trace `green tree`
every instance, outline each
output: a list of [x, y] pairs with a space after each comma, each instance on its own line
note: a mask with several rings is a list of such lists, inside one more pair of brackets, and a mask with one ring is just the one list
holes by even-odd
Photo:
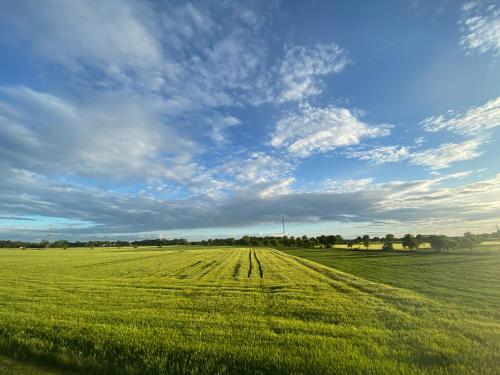
[[477, 236], [476, 236], [470, 232], [465, 232], [464, 235], [462, 242], [464, 248], [469, 248], [472, 252], [473, 247], [480, 244], [480, 238]]
[[410, 234], [406, 234], [403, 238], [402, 242], [403, 248], [411, 250], [415, 250], [418, 249], [419, 245], [418, 241], [417, 240], [414, 236]]
[[382, 248], [383, 251], [390, 251], [394, 250], [393, 244], [394, 242], [394, 235], [392, 234], [387, 234], [384, 239], [384, 242]]
[[449, 249], [449, 241], [447, 237], [443, 235], [432, 235], [430, 236], [429, 237], [429, 242], [432, 248], [439, 252], [440, 252], [445, 249]]
[[417, 243], [419, 247], [426, 242], [426, 236], [425, 236], [421, 234], [417, 234], [415, 238], [416, 238]]
[[342, 236], [340, 235], [335, 235], [335, 244], [343, 244], [345, 242]]
[[67, 249], [69, 242], [65, 240], [58, 240], [53, 243], [53, 247]]
[[362, 239], [362, 241], [366, 249], [368, 249], [370, 245], [370, 236], [368, 235], [364, 235]]

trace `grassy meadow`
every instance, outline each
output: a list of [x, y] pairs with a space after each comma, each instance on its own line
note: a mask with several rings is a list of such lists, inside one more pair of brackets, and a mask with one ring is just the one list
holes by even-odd
[[76, 373], [129, 374], [212, 373], [273, 373], [446, 374], [498, 374], [500, 341], [499, 298], [500, 246], [468, 254], [389, 255], [380, 252], [335, 250], [278, 250], [263, 248], [211, 248], [179, 246], [159, 248], [40, 250], [0, 249], [0, 374], [35, 373], [45, 374]]
[[447, 305], [449, 309], [460, 310], [466, 313], [492, 317], [496, 321], [500, 323], [500, 243], [490, 242], [476, 247], [473, 251], [466, 250], [437, 253], [424, 250], [416, 252], [403, 251], [387, 252], [381, 252], [369, 250], [354, 250], [350, 251], [335, 249], [288, 249], [283, 251], [289, 254], [306, 258], [315, 262], [376, 282], [413, 291]]

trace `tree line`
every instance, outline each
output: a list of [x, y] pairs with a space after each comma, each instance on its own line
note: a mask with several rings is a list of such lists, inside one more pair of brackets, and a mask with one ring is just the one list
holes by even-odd
[[397, 239], [392, 233], [382, 237], [365, 235], [350, 239], [345, 239], [340, 235], [322, 235], [314, 237], [302, 236], [266, 236], [262, 237], [256, 236], [244, 236], [238, 239], [234, 238], [211, 239], [198, 241], [189, 241], [185, 239], [149, 239], [132, 241], [116, 240], [86, 241], [75, 241], [59, 240], [52, 242], [45, 240], [38, 242], [31, 242], [0, 240], [0, 247], [7, 248], [61, 248], [65, 249], [75, 247], [129, 247], [187, 245], [216, 246], [243, 246], [266, 247], [331, 248], [337, 245], [346, 245], [350, 249], [363, 247], [367, 249], [374, 244], [382, 244], [382, 250], [389, 251], [394, 250], [395, 243], [400, 243], [404, 249], [416, 251], [425, 243], [429, 243], [434, 250], [441, 251], [462, 248], [471, 248], [485, 240], [500, 239], [500, 233], [482, 234], [474, 234], [467, 232], [463, 236], [455, 237], [450, 237], [443, 235], [417, 235], [407, 234]]

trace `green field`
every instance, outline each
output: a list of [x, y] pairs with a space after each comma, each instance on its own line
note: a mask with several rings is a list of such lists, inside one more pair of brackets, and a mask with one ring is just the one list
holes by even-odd
[[444, 304], [450, 309], [459, 310], [467, 314], [473, 314], [481, 317], [491, 317], [495, 322], [500, 322], [500, 244], [490, 242], [475, 248], [472, 252], [467, 250], [448, 253], [437, 253], [425, 251], [413, 252], [382, 252], [361, 250], [351, 251], [332, 249], [291, 249], [285, 250], [288, 254], [303, 257], [330, 267], [376, 282], [413, 291]]
[[[371, 258], [344, 250], [292, 250], [287, 253], [271, 249], [170, 247], [166, 248], [39, 250], [0, 250], [0, 373], [64, 373], [68, 371], [111, 374], [214, 373], [360, 373], [497, 374], [499, 361], [500, 322], [494, 306], [498, 306], [498, 251], [476, 255], [488, 260], [458, 267], [459, 262], [444, 262], [445, 256], [425, 255], [431, 264], [433, 258], [440, 266], [412, 272], [412, 258], [392, 258], [394, 263], [383, 263], [387, 256], [379, 252], [380, 263], [373, 265]], [[411, 284], [411, 274], [427, 273], [430, 291], [426, 294], [423, 276]], [[471, 295], [477, 295], [482, 315], [468, 299]], [[377, 268], [384, 264], [387, 269], [395, 268], [389, 276]], [[455, 298], [467, 300], [464, 308], [455, 308], [459, 303]], [[442, 282], [449, 285], [447, 290], [435, 291]], [[333, 265], [350, 273], [345, 273], [318, 263]], [[461, 287], [469, 281], [474, 284], [463, 292]], [[291, 254], [311, 257], [312, 261]], [[458, 294], [448, 298], [440, 294]], [[337, 261], [346, 254], [343, 263]]]

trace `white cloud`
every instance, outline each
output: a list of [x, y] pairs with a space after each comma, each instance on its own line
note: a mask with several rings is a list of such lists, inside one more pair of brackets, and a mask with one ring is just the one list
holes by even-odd
[[354, 113], [347, 109], [334, 107], [317, 108], [307, 105], [302, 107], [297, 113], [292, 113], [278, 121], [274, 132], [272, 136], [271, 144], [275, 147], [286, 147], [287, 151], [296, 156], [302, 157], [306, 157], [316, 152], [326, 152], [340, 147], [354, 145], [360, 143], [363, 138], [370, 138], [389, 135], [389, 126], [385, 125], [371, 126], [361, 121]]
[[431, 148], [421, 151], [415, 151], [415, 148], [420, 147], [421, 142], [416, 142], [416, 147], [398, 146], [386, 146], [365, 150], [347, 150], [344, 154], [348, 157], [368, 161], [374, 164], [381, 164], [391, 162], [397, 162], [405, 160], [409, 161], [411, 164], [425, 166], [433, 169], [435, 174], [439, 175], [435, 170], [446, 168], [455, 162], [474, 159], [482, 154], [479, 148], [484, 141], [480, 139], [474, 139], [459, 143], [446, 143], [435, 148]]
[[385, 146], [367, 150], [349, 150], [345, 153], [347, 157], [351, 158], [355, 158], [360, 160], [369, 161], [375, 164], [380, 164], [390, 162], [396, 162], [407, 159], [410, 155], [410, 148], [405, 146]]
[[[83, 103], [73, 103], [56, 96], [22, 87], [0, 87], [0, 99], [5, 105], [0, 107], [0, 151], [1, 159], [16, 167], [51, 175], [71, 174], [93, 178], [103, 178], [123, 180], [133, 177], [180, 180], [191, 174], [196, 167], [189, 157], [197, 151], [194, 143], [182, 137], [171, 127], [161, 121], [161, 99], [137, 97], [131, 94], [120, 92], [95, 94], [94, 100]], [[16, 110], [4, 110], [12, 107]]]
[[461, 46], [469, 53], [475, 50], [482, 54], [490, 51], [496, 54], [500, 54], [500, 9], [495, 1], [484, 0], [482, 1], [476, 1], [465, 3], [462, 7], [462, 18], [459, 23], [462, 30], [462, 35], [460, 41]]
[[462, 112], [450, 110], [445, 115], [435, 116], [427, 118], [420, 123], [428, 132], [436, 132], [440, 130], [448, 130], [468, 135], [474, 135], [479, 134], [496, 127], [500, 126], [500, 97], [489, 101], [481, 106], [472, 107]]
[[371, 189], [377, 186], [374, 183], [374, 178], [370, 177], [371, 178], [355, 179], [344, 180], [340, 180], [327, 179], [323, 181], [322, 186], [322, 190], [327, 192], [350, 193], [364, 191]]
[[[88, 88], [111, 91], [126, 89], [142, 95], [161, 94], [170, 117], [210, 110], [247, 101], [262, 102], [266, 96], [268, 82], [262, 83], [260, 89], [256, 89], [255, 82], [263, 82], [267, 50], [259, 29], [265, 22], [267, 14], [258, 14], [259, 22], [251, 20], [257, 16], [252, 10], [240, 4], [215, 4], [209, 8], [191, 3], [183, 4], [156, 3], [131, 0], [111, 0], [103, 4], [82, 0], [75, 4], [59, 0], [49, 0], [41, 8], [37, 2], [26, 0], [5, 4], [0, 13], [0, 21], [5, 24], [0, 33], [0, 43], [26, 46], [29, 53], [28, 57], [36, 59], [36, 64], [55, 63], [70, 84], [81, 86], [82, 91]], [[219, 138], [224, 136], [220, 127], [214, 130], [214, 137]], [[227, 16], [215, 18], [222, 9]]]
[[266, 187], [259, 192], [259, 197], [263, 198], [267, 198], [278, 195], [285, 195], [291, 193], [290, 185], [294, 182], [295, 182], [295, 178], [291, 177], [290, 177], [283, 180], [270, 185], [270, 186]]
[[317, 78], [329, 74], [341, 72], [349, 62], [349, 60], [344, 50], [334, 43], [329, 44], [317, 44], [311, 47], [295, 46], [287, 49], [284, 58], [279, 69], [279, 73], [281, 78], [282, 90], [277, 100], [281, 102], [292, 101], [301, 101], [306, 98], [321, 93], [322, 89], [322, 82]]
[[481, 155], [481, 151], [477, 150], [482, 143], [480, 140], [475, 139], [473, 140], [469, 140], [462, 143], [447, 143], [435, 148], [428, 149], [420, 152], [412, 153], [410, 157], [410, 161], [412, 164], [424, 166], [434, 169], [440, 169], [449, 167], [453, 163], [460, 161], [473, 159]]
[[[226, 129], [239, 125], [240, 120], [230, 114], [227, 106], [236, 105], [260, 95], [252, 84], [260, 78], [267, 51], [258, 34], [267, 17], [240, 5], [222, 4], [210, 8], [192, 4], [174, 4], [116, 0], [100, 4], [85, 0], [71, 5], [64, 1], [50, 0], [40, 8], [36, 2], [21, 0], [15, 3], [6, 4], [0, 13], [0, 19], [7, 32], [0, 42], [26, 46], [28, 58], [32, 58], [42, 67], [57, 67], [61, 80], [52, 86], [53, 94], [22, 87], [4, 87], [0, 93], [1, 151], [13, 166], [46, 173], [72, 173], [92, 178], [99, 176], [128, 178], [132, 176], [192, 181], [195, 175], [205, 175], [193, 158], [205, 150], [200, 144], [206, 136], [219, 145], [227, 142]], [[214, 22], [214, 16], [222, 9], [228, 15]]]
[[211, 118], [206, 115], [206, 121], [210, 122], [211, 129], [209, 134], [212, 139], [216, 144], [220, 145], [228, 141], [225, 134], [226, 129], [236, 126], [241, 124], [241, 122], [238, 118], [228, 115], [224, 116], [217, 114]]
[[101, 3], [86, 0], [75, 2], [52, 0], [46, 1], [42, 7], [35, 1], [22, 1], [3, 5], [3, 21], [10, 25], [10, 35], [5, 36], [18, 38], [29, 44], [31, 48], [46, 59], [62, 64], [73, 69], [78, 69], [87, 64], [101, 69], [110, 69], [116, 74], [130, 69], [159, 68], [162, 58], [161, 49], [152, 31], [151, 11], [145, 4], [133, 1], [112, 0]]
[[245, 158], [236, 158], [220, 166], [217, 170], [219, 172], [229, 176], [233, 176], [238, 181], [247, 184], [268, 184], [288, 177], [293, 168], [289, 162], [282, 160], [261, 152], [256, 152]]

